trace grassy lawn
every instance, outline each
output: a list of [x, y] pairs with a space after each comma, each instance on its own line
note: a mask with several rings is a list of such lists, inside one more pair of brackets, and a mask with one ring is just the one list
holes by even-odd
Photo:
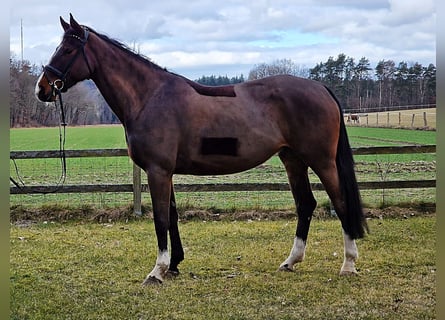
[[436, 292], [435, 283], [435, 215], [401, 219], [373, 219], [369, 221], [371, 234], [358, 242], [360, 256], [358, 261], [359, 277], [339, 277], [338, 273], [342, 262], [342, 237], [338, 220], [313, 220], [305, 261], [292, 273], [276, 272], [277, 267], [288, 256], [295, 230], [295, 220], [259, 221], [190, 221], [179, 224], [187, 259], [180, 266], [181, 274], [178, 278], [166, 281], [163, 286], [142, 288], [140, 284], [153, 265], [156, 258], [156, 243], [153, 223], [149, 220], [100, 224], [80, 222], [60, 223], [41, 223], [24, 226], [12, 225], [10, 231], [10, 319], [271, 319], [401, 319], [435, 319]]
[[[65, 147], [67, 150], [74, 149], [94, 149], [117, 148], [126, 148], [124, 129], [122, 125], [103, 125], [99, 126], [90, 126], [66, 127], [66, 138]], [[10, 150], [16, 151], [29, 150], [59, 150], [59, 128], [20, 128], [20, 129], [10, 129]]]
[[[436, 138], [436, 131], [429, 131], [387, 128], [375, 128], [369, 127], [347, 126], [348, 133], [352, 147], [367, 146], [411, 144], [435, 144]], [[124, 128], [120, 125], [102, 125], [104, 126], [66, 127], [66, 149], [90, 149], [113, 148], [126, 148]], [[20, 128], [20, 129], [10, 129], [10, 150], [16, 151], [27, 150], [58, 150], [59, 146], [59, 128]]]
[[[131, 193], [19, 195], [10, 197], [10, 206], [36, 207], [43, 214], [38, 223], [24, 225], [12, 224], [10, 230], [10, 319], [294, 319], [401, 319], [434, 319], [436, 302], [435, 233], [436, 215], [386, 219], [373, 218], [369, 222], [372, 233], [358, 243], [360, 256], [358, 261], [359, 277], [339, 277], [343, 246], [339, 221], [317, 215], [312, 224], [305, 261], [292, 273], [276, 272], [277, 267], [288, 255], [295, 231], [295, 217], [257, 221], [258, 214], [269, 211], [295, 211], [291, 192], [195, 192], [177, 194], [177, 204], [184, 221], [179, 224], [187, 259], [180, 265], [181, 275], [159, 287], [142, 288], [140, 284], [156, 260], [156, 240], [153, 222], [148, 218], [130, 219], [129, 223], [104, 220], [105, 224], [71, 219], [70, 215], [83, 215], [93, 206], [111, 213], [114, 207], [132, 204]], [[358, 181], [376, 181], [404, 179], [436, 179], [436, 154], [356, 156]], [[96, 183], [132, 183], [132, 164], [127, 157], [91, 159], [68, 159], [67, 184]], [[348, 130], [352, 147], [390, 145], [435, 144], [436, 132], [395, 129], [370, 128], [351, 126]], [[126, 148], [122, 126], [67, 127], [66, 149]], [[257, 168], [235, 175], [198, 177], [177, 175], [174, 183], [274, 182], [288, 182], [279, 158], [273, 157]], [[398, 204], [436, 203], [435, 189], [398, 189], [394, 190], [362, 190], [362, 197], [367, 207]], [[37, 129], [13, 129], [10, 136], [11, 150], [58, 150], [58, 128]], [[54, 184], [60, 175], [60, 163], [58, 159], [16, 161], [26, 184]], [[199, 210], [210, 210], [213, 214], [228, 212], [233, 214], [221, 215], [222, 221], [201, 218]], [[314, 193], [320, 206], [329, 207], [327, 195], [323, 191]], [[235, 220], [239, 211], [251, 211], [251, 220]], [[64, 223], [57, 222], [58, 207], [70, 222]], [[149, 194], [143, 194], [145, 210], [150, 211]], [[16, 170], [11, 162], [10, 169], [13, 178]], [[317, 177], [311, 173], [310, 181], [318, 182]]]

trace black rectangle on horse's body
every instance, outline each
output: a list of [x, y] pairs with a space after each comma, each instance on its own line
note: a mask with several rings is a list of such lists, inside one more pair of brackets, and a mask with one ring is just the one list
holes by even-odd
[[201, 140], [201, 154], [206, 155], [217, 155], [238, 156], [238, 139], [233, 137], [203, 137]]

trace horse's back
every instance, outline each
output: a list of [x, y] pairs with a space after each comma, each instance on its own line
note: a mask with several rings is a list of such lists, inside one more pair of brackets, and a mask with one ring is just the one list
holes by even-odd
[[277, 75], [247, 82], [234, 86], [238, 96], [243, 96], [255, 102], [257, 108], [265, 108], [271, 111], [279, 111], [282, 116], [288, 121], [292, 122], [301, 121], [311, 125], [318, 123], [332, 120], [338, 123], [340, 114], [339, 107], [335, 99], [332, 95], [322, 83], [309, 79], [288, 75]]
[[275, 101], [280, 100], [285, 103], [292, 104], [292, 107], [298, 107], [303, 108], [305, 104], [309, 107], [318, 108], [323, 107], [329, 104], [331, 105], [336, 103], [332, 96], [322, 83], [310, 79], [289, 75], [278, 75], [250, 81], [249, 81], [236, 85], [235, 88], [236, 92], [244, 91], [251, 95], [253, 99], [257, 99], [261, 101]]

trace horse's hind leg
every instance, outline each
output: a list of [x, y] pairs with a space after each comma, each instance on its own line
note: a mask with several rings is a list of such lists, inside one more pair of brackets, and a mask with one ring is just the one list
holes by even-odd
[[285, 148], [280, 151], [279, 156], [285, 166], [288, 177], [291, 190], [295, 201], [298, 218], [296, 233], [292, 249], [287, 259], [280, 265], [279, 270], [286, 271], [292, 271], [294, 264], [303, 261], [305, 252], [306, 243], [313, 212], [316, 207], [316, 200], [314, 199], [310, 184], [308, 177], [308, 166], [295, 155], [291, 149]]
[[342, 224], [344, 241], [344, 260], [340, 271], [340, 275], [353, 275], [357, 274], [355, 266], [355, 262], [358, 257], [358, 250], [354, 239], [350, 237], [346, 230], [345, 223], [346, 225], [346, 206], [342, 196], [339, 177], [335, 160], [325, 165], [314, 168], [312, 168], [319, 177], [325, 188], [333, 204], [336, 213]]

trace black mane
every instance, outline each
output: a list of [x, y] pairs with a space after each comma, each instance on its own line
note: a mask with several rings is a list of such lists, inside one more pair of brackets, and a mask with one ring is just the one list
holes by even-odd
[[152, 62], [150, 58], [144, 55], [137, 53], [127, 45], [120, 41], [109, 37], [109, 36], [100, 33], [91, 28], [86, 26], [81, 26], [90, 32], [94, 33], [98, 37], [106, 42], [111, 44], [116, 47], [132, 56], [134, 58], [150, 66], [155, 67], [168, 72], [167, 69], [163, 68]]
[[225, 86], [219, 86], [215, 87], [202, 85], [183, 76], [169, 71], [165, 68], [163, 68], [152, 62], [149, 58], [145, 56], [135, 52], [129, 47], [125, 44], [118, 40], [111, 38], [106, 35], [99, 33], [93, 29], [86, 26], [81, 26], [86, 30], [93, 33], [101, 39], [110, 44], [114, 46], [128, 54], [135, 59], [139, 61], [152, 68], [158, 69], [183, 79], [198, 93], [202, 95], [211, 96], [220, 96], [235, 97], [236, 95], [233, 85]]

